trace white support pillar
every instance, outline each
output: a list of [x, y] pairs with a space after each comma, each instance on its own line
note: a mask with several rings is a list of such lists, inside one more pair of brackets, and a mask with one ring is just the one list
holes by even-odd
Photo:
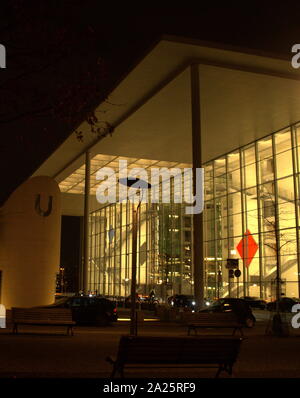
[[86, 295], [88, 292], [88, 279], [89, 275], [88, 271], [89, 263], [89, 225], [90, 203], [90, 153], [88, 150], [85, 154], [85, 181], [84, 204], [84, 208], [83, 243], [83, 279], [82, 277], [83, 285], [83, 290]]
[[[201, 133], [200, 101], [200, 95], [199, 72], [198, 64], [194, 64], [190, 66], [191, 74], [191, 100], [192, 122], [192, 148], [193, 170], [193, 194], [196, 195], [196, 169], [202, 167], [202, 156]], [[197, 308], [204, 306], [204, 267], [203, 244], [203, 213], [193, 215], [193, 255], [194, 277], [194, 292]]]

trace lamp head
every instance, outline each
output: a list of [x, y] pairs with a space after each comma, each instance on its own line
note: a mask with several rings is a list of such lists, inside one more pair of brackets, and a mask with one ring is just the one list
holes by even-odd
[[151, 188], [151, 184], [148, 182], [144, 180], [134, 177], [129, 177], [127, 178], [121, 178], [119, 179], [119, 183], [128, 187], [132, 187], [138, 189], [149, 189]]

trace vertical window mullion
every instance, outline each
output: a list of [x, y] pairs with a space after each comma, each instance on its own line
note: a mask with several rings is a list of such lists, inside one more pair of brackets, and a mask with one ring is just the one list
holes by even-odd
[[276, 151], [275, 134], [273, 134], [272, 137], [272, 149], [273, 153], [274, 171], [274, 184], [275, 206], [275, 228], [276, 250], [276, 267], [278, 267], [278, 270], [279, 278], [281, 278], [281, 261], [280, 244], [279, 225], [279, 221], [278, 200], [278, 196], [277, 175], [277, 166]]
[[[226, 197], [227, 217], [227, 258], [229, 258], [231, 257], [230, 248], [230, 242], [229, 229], [230, 225], [229, 208], [229, 188], [228, 179], [229, 175], [228, 168], [228, 156], [226, 156], [226, 161], [225, 165], [226, 171], [225, 169], [226, 179]], [[237, 283], [237, 297], [239, 297], [239, 287]], [[218, 271], [217, 278], [217, 282], [219, 286], [219, 273]]]
[[258, 223], [258, 227], [259, 249], [259, 275], [260, 293], [260, 297], [264, 299], [264, 292], [262, 280], [263, 273], [262, 256], [263, 256], [262, 249], [262, 234], [261, 236], [262, 228], [261, 229], [262, 225], [261, 226], [262, 218], [261, 206], [260, 193], [260, 189], [259, 187], [261, 182], [259, 165], [260, 167], [258, 149], [258, 144], [256, 141], [255, 145], [256, 175], [256, 183], [257, 201]]
[[[214, 256], [215, 266], [216, 268], [218, 254], [217, 251], [217, 219], [216, 200], [216, 182], [215, 177], [216, 179], [215, 166], [215, 162], [213, 162], [213, 206], [214, 212], [213, 216], [214, 228], [214, 240], [213, 238], [214, 246]], [[207, 281], [208, 282], [208, 273], [209, 269], [206, 270]], [[207, 282], [207, 291], [208, 290], [208, 283]], [[209, 268], [209, 261], [207, 264]], [[208, 295], [208, 291], [207, 292], [206, 295], [207, 297]], [[228, 288], [229, 290], [229, 286], [228, 284]], [[230, 293], [229, 291], [229, 295], [230, 297]]]
[[[240, 155], [240, 174], [241, 202], [241, 211], [242, 231], [242, 238], [243, 240], [245, 229], [245, 220], [244, 216], [245, 216], [244, 196], [243, 192], [244, 184], [244, 170], [243, 165], [244, 155], [242, 150], [241, 147], [239, 151]], [[245, 263], [245, 256], [243, 256], [243, 292], [244, 296], [248, 296], [248, 287], [246, 270]]]

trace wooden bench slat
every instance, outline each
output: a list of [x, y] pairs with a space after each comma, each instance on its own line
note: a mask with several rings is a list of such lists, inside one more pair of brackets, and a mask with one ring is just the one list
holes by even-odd
[[12, 314], [13, 332], [17, 334], [17, 327], [22, 324], [27, 325], [35, 325], [58, 326], [67, 326], [67, 334], [71, 333], [73, 335], [73, 327], [75, 323], [72, 318], [72, 313], [71, 309], [67, 308], [24, 308], [12, 307]]
[[241, 335], [243, 335], [242, 329], [243, 327], [242, 323], [239, 322], [235, 314], [231, 312], [223, 313], [210, 313], [200, 312], [195, 314], [197, 316], [192, 319], [190, 318], [187, 323], [188, 331], [188, 336], [192, 330], [194, 330], [196, 334], [198, 328], [229, 328], [233, 329], [233, 335], [237, 329], [240, 331]]
[[210, 337], [206, 338], [194, 337], [160, 337], [140, 336], [136, 337], [128, 336], [123, 336], [120, 340], [118, 354], [116, 359], [107, 358], [108, 361], [114, 365], [112, 376], [113, 377], [117, 371], [123, 375], [125, 365], [136, 365], [140, 364], [145, 365], [156, 365], [162, 367], [165, 365], [195, 365], [198, 367], [205, 365], [215, 365], [218, 369], [217, 377], [222, 370], [228, 367], [228, 372], [230, 373], [233, 365], [236, 360], [241, 342], [241, 338], [218, 338]]

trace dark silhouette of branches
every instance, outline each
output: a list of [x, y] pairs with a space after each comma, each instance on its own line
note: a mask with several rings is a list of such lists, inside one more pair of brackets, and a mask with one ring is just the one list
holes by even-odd
[[[105, 87], [109, 71], [109, 66], [99, 50], [99, 38], [95, 36], [93, 27], [89, 25], [89, 21], [72, 20], [72, 11], [74, 6], [80, 7], [80, 2], [75, 1], [58, 1], [48, 2], [16, 0], [11, 0], [6, 12], [0, 23], [1, 43], [5, 45], [7, 52], [7, 67], [0, 77], [0, 94], [2, 98], [0, 105], [0, 125], [5, 126], [9, 123], [45, 117], [45, 129], [47, 118], [56, 119], [69, 130], [74, 128], [84, 121], [88, 124], [90, 133], [94, 134], [100, 138], [112, 133], [114, 129], [104, 118], [104, 114], [95, 113], [96, 102], [105, 100]], [[83, 131], [77, 131], [78, 140], [83, 140]], [[112, 104], [107, 100], [108, 106]]]

